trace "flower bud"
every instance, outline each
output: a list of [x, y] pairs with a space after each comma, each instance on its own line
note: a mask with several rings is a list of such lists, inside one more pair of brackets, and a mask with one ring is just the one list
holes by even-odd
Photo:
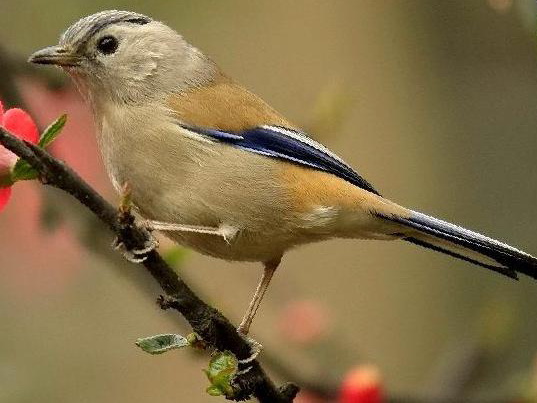
[[346, 376], [341, 387], [339, 401], [341, 403], [382, 403], [382, 390], [381, 379], [379, 371], [376, 367], [369, 365], [365, 365], [354, 368]]

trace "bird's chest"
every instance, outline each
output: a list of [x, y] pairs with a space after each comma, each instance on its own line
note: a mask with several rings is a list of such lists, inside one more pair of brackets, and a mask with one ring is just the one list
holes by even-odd
[[[112, 184], [118, 192], [127, 184], [132, 188], [133, 192], [140, 201], [160, 196], [166, 181], [170, 180], [170, 170], [177, 169], [177, 162], [180, 158], [180, 148], [166, 142], [166, 133], [168, 129], [165, 118], [156, 118], [144, 111], [133, 113], [117, 110], [102, 117], [99, 127], [98, 140], [103, 162]], [[180, 176], [175, 175], [174, 181], [179, 185]], [[175, 155], [174, 162], [170, 156], [171, 149]]]
[[125, 165], [121, 149], [119, 149], [117, 144], [113, 143], [107, 136], [106, 132], [100, 134], [99, 138], [99, 146], [103, 163], [110, 180], [114, 188], [118, 192], [120, 192], [122, 187], [127, 181], [127, 177], [126, 173], [128, 169]]
[[[103, 161], [111, 181], [117, 191], [121, 191], [126, 183], [131, 190], [133, 202], [145, 218], [168, 223], [213, 227], [231, 221], [253, 221], [245, 215], [255, 215], [255, 208], [247, 201], [244, 189], [246, 185], [244, 176], [250, 173], [246, 170], [240, 169], [240, 162], [233, 162], [218, 145], [188, 138], [178, 131], [178, 124], [147, 123], [151, 119], [120, 119], [116, 116], [112, 119], [103, 119], [99, 139]], [[232, 208], [237, 203], [241, 205], [245, 204], [244, 208]], [[195, 238], [195, 235], [187, 234], [184, 236]]]

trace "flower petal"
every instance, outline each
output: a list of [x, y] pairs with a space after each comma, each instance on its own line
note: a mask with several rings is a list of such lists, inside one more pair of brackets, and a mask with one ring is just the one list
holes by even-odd
[[2, 103], [0, 99], [0, 122], [1, 124], [4, 113], [4, 108]]
[[9, 177], [11, 169], [12, 169], [18, 159], [16, 155], [8, 150], [2, 146], [0, 146], [0, 184], [5, 177]]
[[37, 144], [39, 137], [39, 132], [37, 127], [31, 116], [26, 112], [17, 108], [6, 111], [3, 117], [3, 122], [2, 126], [14, 134], [25, 140]]
[[11, 187], [6, 187], [8, 188], [0, 188], [0, 212], [1, 212], [7, 203], [11, 195]]

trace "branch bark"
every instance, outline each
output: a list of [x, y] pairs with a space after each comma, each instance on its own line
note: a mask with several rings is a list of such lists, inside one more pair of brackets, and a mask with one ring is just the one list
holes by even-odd
[[[39, 172], [41, 182], [65, 191], [89, 209], [120, 238], [129, 249], [141, 249], [148, 240], [146, 231], [136, 225], [134, 220], [127, 221], [119, 219], [118, 211], [92, 188], [69, 167], [49, 154], [44, 150], [30, 143], [22, 141], [0, 127], [0, 143], [5, 147], [26, 161]], [[168, 302], [166, 306], [179, 312], [189, 323], [194, 331], [210, 346], [221, 351], [230, 350], [240, 361], [250, 357], [250, 346], [237, 332], [234, 326], [217, 310], [200, 299], [163, 259], [156, 251], [150, 251], [142, 264], [158, 283], [164, 292]], [[277, 388], [257, 361], [252, 361], [250, 370], [237, 379], [237, 393], [233, 400], [245, 400], [253, 395], [261, 402], [289, 403], [293, 401], [299, 389], [296, 385], [289, 383]]]

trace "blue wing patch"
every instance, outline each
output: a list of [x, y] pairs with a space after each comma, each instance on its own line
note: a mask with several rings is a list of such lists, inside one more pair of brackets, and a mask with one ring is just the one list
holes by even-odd
[[219, 130], [180, 125], [186, 129], [220, 142], [227, 143], [238, 148], [272, 157], [286, 160], [296, 164], [306, 166], [333, 174], [359, 187], [375, 194], [380, 195], [372, 186], [340, 158], [325, 147], [300, 132], [277, 126], [262, 126], [246, 130], [239, 133], [232, 133]]

